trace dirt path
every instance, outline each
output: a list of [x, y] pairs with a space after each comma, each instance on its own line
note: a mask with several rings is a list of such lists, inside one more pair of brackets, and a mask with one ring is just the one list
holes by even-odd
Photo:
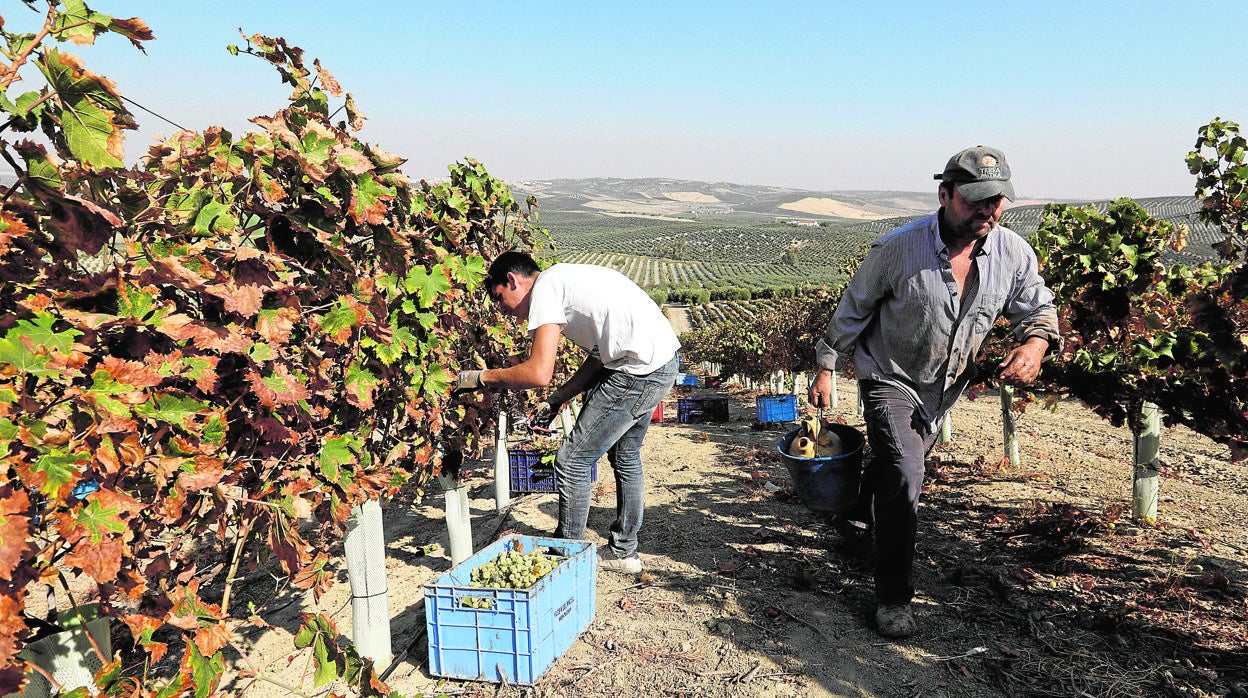
[[679, 336], [691, 330], [692, 326], [690, 319], [690, 311], [687, 305], [665, 305], [665, 311], [672, 326], [678, 336]]
[[[1248, 470], [1228, 462], [1226, 449], [1185, 430], [1168, 430], [1163, 440], [1163, 523], [1142, 528], [1113, 513], [1131, 492], [1131, 436], [1070, 403], [1051, 413], [1034, 406], [1020, 418], [1022, 467], [1002, 467], [999, 407], [995, 396], [957, 406], [951, 443], [935, 451], [921, 511], [916, 636], [904, 642], [883, 641], [874, 631], [869, 562], [845, 547], [821, 517], [806, 510], [787, 490], [789, 477], [773, 448], [784, 428], [757, 428], [752, 394], [726, 389], [732, 419], [718, 424], [676, 424], [673, 400], [645, 443], [648, 496], [641, 550], [646, 572], [639, 578], [602, 572], [597, 583], [597, 616], [590, 627], [533, 688], [441, 680], [427, 675], [423, 639], [388, 679], [392, 688], [406, 695], [630, 698], [656, 696], [1153, 696], [1248, 696], [1246, 505]], [[417, 606], [423, 584], [450, 567], [440, 496], [428, 496], [421, 504], [393, 501], [385, 508], [393, 643], [396, 653], [419, 637], [425, 621]], [[260, 576], [243, 589], [265, 606], [272, 630], [248, 639], [259, 674], [311, 691], [307, 658], [290, 645], [298, 611], [318, 608], [334, 615], [341, 633], [350, 636], [349, 588], [344, 574], [318, 605], [306, 596], [278, 593]], [[505, 520], [495, 512], [488, 466], [470, 481], [473, 523], [479, 549], [497, 530], [545, 536], [554, 528], [555, 495], [528, 495], [518, 499]], [[590, 516], [590, 539], [600, 544], [613, 516], [614, 486], [604, 460]], [[253, 695], [288, 695], [287, 691], [240, 677], [223, 687]], [[845, 381], [836, 415], [858, 427], [853, 382]]]

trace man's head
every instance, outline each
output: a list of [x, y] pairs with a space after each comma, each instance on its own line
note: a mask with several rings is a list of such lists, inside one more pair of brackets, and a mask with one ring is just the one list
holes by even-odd
[[976, 202], [998, 196], [1003, 196], [1013, 202], [1015, 196], [1014, 189], [1010, 181], [1011, 173], [1003, 154], [997, 149], [984, 146], [976, 146], [961, 151], [950, 158], [942, 173], [935, 174], [933, 178], [942, 181], [941, 186], [951, 193], [951, 189], [956, 189], [967, 202]]
[[540, 269], [532, 257], [524, 252], [510, 251], [502, 254], [494, 260], [489, 269], [484, 284], [488, 294], [504, 313], [522, 319], [527, 318], [528, 312], [529, 295]]

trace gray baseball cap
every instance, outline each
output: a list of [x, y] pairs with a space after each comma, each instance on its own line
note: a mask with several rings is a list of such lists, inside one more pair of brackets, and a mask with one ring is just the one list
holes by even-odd
[[942, 173], [935, 174], [933, 179], [954, 183], [957, 189], [968, 202], [975, 202], [1001, 194], [1012, 202], [1016, 196], [1010, 179], [1011, 171], [1002, 153], [997, 149], [980, 145], [962, 150], [949, 159]]

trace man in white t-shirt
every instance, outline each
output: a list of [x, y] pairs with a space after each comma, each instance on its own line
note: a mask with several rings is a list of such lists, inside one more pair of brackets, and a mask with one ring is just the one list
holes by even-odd
[[637, 537], [644, 515], [644, 480], [640, 452], [654, 409], [674, 384], [678, 365], [676, 353], [680, 345], [668, 319], [643, 289], [615, 270], [594, 265], [556, 264], [542, 271], [530, 255], [515, 251], [502, 254], [491, 265], [484, 287], [503, 312], [526, 322], [533, 339], [530, 354], [523, 362], [507, 368], [461, 371], [455, 390], [490, 388], [530, 389], [551, 385], [560, 333], [589, 354], [573, 376], [534, 408], [533, 420], [548, 423], [566, 401], [583, 394], [583, 405], [575, 425], [556, 455], [555, 465], [559, 502], [559, 522], [555, 537], [583, 539], [587, 522], [591, 489], [590, 468], [606, 453], [613, 468], [617, 486], [617, 516], [609, 531], [608, 545], [598, 551], [602, 568], [639, 574], [642, 565], [637, 553]]

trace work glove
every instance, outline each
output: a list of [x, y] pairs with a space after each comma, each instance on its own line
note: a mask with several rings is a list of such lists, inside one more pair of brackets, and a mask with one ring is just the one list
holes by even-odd
[[477, 390], [484, 387], [481, 379], [483, 372], [482, 370], [467, 370], [460, 371], [452, 391], [453, 395], [472, 390]]
[[529, 420], [531, 427], [537, 430], [549, 431], [549, 426], [557, 415], [557, 409], [548, 402], [544, 401], [539, 403], [534, 407]]

